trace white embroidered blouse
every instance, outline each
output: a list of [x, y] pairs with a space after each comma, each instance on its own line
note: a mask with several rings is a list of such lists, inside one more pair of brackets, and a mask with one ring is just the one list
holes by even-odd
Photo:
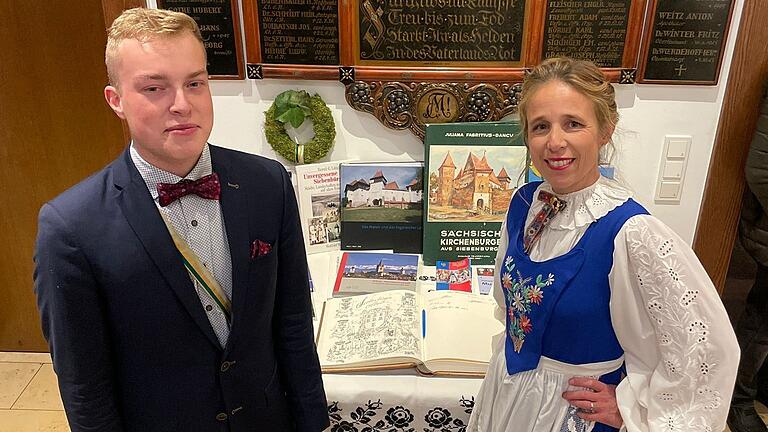
[[[721, 432], [724, 428], [739, 359], [739, 348], [728, 317], [714, 286], [692, 250], [683, 240], [662, 222], [650, 215], [639, 215], [630, 219], [616, 236], [612, 270], [609, 275], [611, 294], [610, 310], [615, 333], [624, 350], [627, 375], [616, 389], [617, 402], [624, 422], [623, 432], [683, 432], [694, 431]], [[477, 399], [468, 430], [489, 431], [592, 430], [592, 425], [577, 426], [574, 410], [558, 394], [547, 402], [530, 402], [533, 398], [520, 396], [566, 390], [569, 375], [595, 376], [600, 374], [600, 367], [615, 368], [615, 365], [565, 365], [543, 357], [539, 368], [511, 376], [506, 373], [502, 339], [496, 346], [488, 372]], [[564, 254], [571, 250], [591, 224], [631, 197], [631, 192], [614, 181], [601, 177], [596, 183], [580, 191], [560, 196], [568, 203], [566, 209], [555, 217], [542, 233], [529, 255], [535, 261], [544, 261]], [[495, 274], [500, 274], [500, 264], [508, 245], [506, 227], [502, 226]], [[535, 199], [527, 215], [526, 227], [544, 204]], [[494, 295], [502, 310], [506, 307], [497, 279], [494, 285]], [[545, 430], [542, 416], [553, 416]], [[552, 192], [551, 187], [545, 182], [538, 189]], [[532, 406], [541, 403], [552, 406]]]

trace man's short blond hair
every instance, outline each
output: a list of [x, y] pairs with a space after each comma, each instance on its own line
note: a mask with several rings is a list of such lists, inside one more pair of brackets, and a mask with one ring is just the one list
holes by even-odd
[[105, 62], [110, 83], [116, 86], [116, 69], [118, 62], [118, 50], [122, 42], [127, 39], [135, 39], [141, 42], [145, 42], [153, 39], [173, 37], [188, 32], [195, 36], [203, 46], [203, 40], [197, 23], [190, 17], [183, 13], [160, 9], [133, 8], [126, 10], [114, 20], [108, 31], [107, 43], [105, 53]]

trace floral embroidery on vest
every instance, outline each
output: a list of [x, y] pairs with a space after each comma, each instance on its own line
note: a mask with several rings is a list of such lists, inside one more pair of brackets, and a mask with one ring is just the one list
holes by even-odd
[[507, 313], [509, 317], [508, 328], [508, 334], [513, 343], [515, 352], [520, 353], [527, 334], [533, 330], [533, 323], [529, 317], [534, 305], [540, 305], [544, 296], [543, 289], [555, 282], [555, 276], [550, 273], [545, 279], [541, 274], [536, 276], [534, 283], [532, 277], [524, 277], [520, 272], [516, 271], [513, 257], [507, 256], [504, 263], [501, 280], [508, 306]]

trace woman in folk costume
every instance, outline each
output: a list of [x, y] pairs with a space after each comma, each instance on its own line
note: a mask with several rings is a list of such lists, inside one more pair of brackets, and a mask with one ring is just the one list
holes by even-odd
[[513, 197], [502, 230], [496, 265], [495, 297], [506, 314], [506, 335], [496, 347], [467, 429], [486, 432], [635, 431], [723, 431], [740, 353], [728, 316], [713, 285], [688, 244], [631, 198], [631, 192], [615, 181], [600, 176], [598, 168], [601, 152], [612, 146], [611, 138], [618, 119], [613, 87], [597, 67], [589, 62], [561, 58], [544, 61], [525, 78], [519, 110], [522, 129], [533, 163], [545, 181], [523, 185]]

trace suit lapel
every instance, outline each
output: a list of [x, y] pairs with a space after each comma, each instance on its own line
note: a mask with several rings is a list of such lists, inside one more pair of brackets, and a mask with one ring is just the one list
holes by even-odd
[[121, 191], [117, 198], [120, 206], [128, 222], [168, 284], [173, 290], [180, 301], [196, 323], [214, 345], [220, 349], [220, 344], [202, 307], [198, 296], [189, 275], [184, 267], [181, 257], [147, 189], [146, 185], [130, 159], [130, 153], [126, 149], [122, 162], [116, 165], [115, 186]]
[[249, 204], [249, 196], [246, 185], [240, 177], [215, 146], [210, 146], [213, 169], [219, 176], [221, 187], [220, 205], [221, 207], [231, 256], [232, 268], [232, 328], [227, 345], [232, 346], [233, 339], [236, 335], [236, 330], [245, 310], [245, 301], [248, 284], [248, 268], [250, 257], [250, 239], [248, 226]]

